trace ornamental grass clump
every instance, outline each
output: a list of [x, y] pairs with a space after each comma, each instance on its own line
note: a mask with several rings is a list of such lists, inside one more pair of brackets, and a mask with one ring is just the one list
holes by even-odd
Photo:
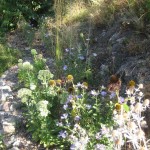
[[87, 150], [85, 149], [100, 150], [106, 149], [115, 150], [119, 150], [125, 147], [134, 149], [147, 148], [147, 141], [143, 129], [147, 125], [141, 113], [149, 107], [149, 100], [144, 98], [144, 94], [140, 91], [142, 87], [141, 85], [137, 86], [132, 84], [132, 89], [130, 88], [131, 84], [127, 84], [126, 97], [120, 96], [121, 84], [121, 80], [117, 78], [109, 83], [108, 89], [101, 85], [98, 89], [91, 89], [89, 84], [86, 82], [75, 83], [75, 79], [72, 73], [63, 78], [57, 79], [51, 72], [45, 64], [45, 60], [39, 60], [43, 63], [37, 63], [37, 54], [34, 49], [34, 60], [33, 64], [30, 64], [32, 69], [22, 69], [23, 60], [19, 62], [19, 74], [20, 81], [24, 83], [24, 87], [18, 91], [18, 96], [26, 106], [25, 116], [27, 120], [27, 125], [28, 129], [32, 134], [33, 139], [40, 142], [44, 147], [68, 150]]

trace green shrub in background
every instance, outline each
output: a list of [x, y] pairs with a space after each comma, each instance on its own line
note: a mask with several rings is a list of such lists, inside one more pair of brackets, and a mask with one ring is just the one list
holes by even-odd
[[53, 11], [52, 10], [53, 2], [55, 1], [51, 0], [31, 0], [33, 1], [28, 0], [24, 1], [20, 0], [1, 0], [0, 3], [0, 24], [1, 30], [5, 31], [13, 29], [15, 29], [17, 26], [18, 21], [22, 18], [23, 18], [32, 26], [38, 27], [39, 19], [41, 19], [42, 16], [47, 15], [52, 15]]
[[20, 52], [18, 50], [7, 47], [6, 45], [0, 44], [0, 75], [10, 67], [15, 64], [16, 64], [18, 59], [20, 56]]

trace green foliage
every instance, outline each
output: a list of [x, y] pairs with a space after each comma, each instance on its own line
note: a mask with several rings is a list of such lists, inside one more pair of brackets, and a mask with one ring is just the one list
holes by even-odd
[[150, 21], [150, 1], [149, 0], [145, 0], [143, 9], [145, 10], [145, 19], [148, 21]]
[[19, 59], [20, 54], [18, 50], [7, 47], [6, 45], [0, 44], [0, 60], [1, 64], [0, 69], [0, 74], [1, 74], [8, 69], [8, 68], [16, 63], [17, 63], [18, 57]]
[[3, 136], [4, 135], [0, 134], [0, 149], [2, 150], [6, 150], [6, 148], [3, 141]]
[[[82, 116], [80, 123], [81, 128], [83, 128], [88, 132], [88, 136], [93, 140], [89, 146], [89, 147], [93, 147], [93, 143], [97, 143], [95, 136], [96, 132], [100, 129], [102, 124], [109, 126], [113, 125], [112, 114], [113, 106], [108, 99], [104, 101], [100, 95], [96, 95], [101, 91], [92, 91], [96, 94], [89, 94], [88, 89], [88, 85], [85, 81], [84, 83], [75, 85], [74, 82], [74, 78], [72, 75], [68, 75], [64, 81], [59, 79], [55, 80], [53, 78], [54, 76], [46, 66], [45, 64], [45, 60], [37, 54], [36, 50], [33, 49], [31, 52], [34, 58], [33, 64], [19, 60], [18, 67], [19, 65], [19, 74], [18, 74], [20, 81], [24, 83], [25, 87], [18, 91], [18, 97], [22, 99], [22, 102], [26, 104], [27, 111], [25, 115], [28, 121], [27, 126], [29, 131], [32, 132], [32, 136], [34, 140], [38, 141], [46, 147], [56, 146], [63, 149], [67, 149], [71, 142], [62, 138], [61, 135], [62, 130], [67, 130], [68, 133], [71, 134], [71, 129], [73, 129], [75, 124], [79, 122], [75, 118]], [[103, 107], [107, 107], [107, 114], [104, 119], [103, 115], [106, 113], [103, 111]], [[66, 119], [64, 114], [68, 114]], [[61, 126], [60, 120], [63, 125]], [[107, 140], [102, 139], [106, 142]]]
[[[125, 98], [119, 96], [119, 92], [121, 84], [119, 79], [116, 81], [109, 84], [108, 89], [108, 92], [104, 86], [99, 87], [97, 90], [90, 90], [89, 86], [87, 82], [75, 83], [75, 77], [71, 74], [67, 75], [63, 80], [59, 79], [54, 79], [54, 76], [46, 65], [46, 61], [41, 55], [37, 53], [35, 49], [32, 49], [33, 63], [21, 61], [20, 59], [18, 64], [19, 68], [19, 73], [18, 73], [20, 81], [24, 83], [24, 87], [18, 91], [18, 96], [26, 106], [26, 110], [24, 114], [27, 120], [27, 125], [28, 129], [32, 134], [33, 139], [39, 142], [48, 148], [69, 149], [76, 149], [74, 150], [83, 149], [98, 149], [100, 148], [113, 150], [114, 149], [120, 149], [129, 141], [131, 142], [135, 149], [141, 147], [141, 141], [144, 142], [144, 146], [147, 148], [144, 133], [141, 128], [141, 121], [144, 121], [141, 114], [149, 105], [149, 99], [143, 100], [143, 94], [140, 90], [144, 86], [140, 84], [136, 89], [135, 82], [131, 80], [128, 85], [128, 89], [126, 91], [127, 97]], [[136, 142], [131, 141], [134, 137]], [[130, 106], [128, 105], [128, 101], [130, 101]]]
[[[1, 23], [0, 21], [0, 26], [4, 32], [5, 31], [12, 29], [15, 29], [17, 26], [18, 21], [23, 17], [24, 19], [32, 25], [34, 25], [35, 20], [36, 22], [36, 27], [38, 23], [40, 18], [44, 15], [52, 14], [52, 10], [53, 0], [31, 0], [33, 1], [28, 0], [24, 1], [20, 0], [1, 0], [0, 3], [0, 17]], [[32, 22], [34, 18], [34, 22], [32, 24]]]

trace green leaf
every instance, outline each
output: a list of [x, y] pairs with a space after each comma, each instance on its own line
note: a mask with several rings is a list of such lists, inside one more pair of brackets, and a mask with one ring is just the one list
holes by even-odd
[[127, 104], [123, 104], [123, 108], [127, 113], [129, 110], [129, 106]]

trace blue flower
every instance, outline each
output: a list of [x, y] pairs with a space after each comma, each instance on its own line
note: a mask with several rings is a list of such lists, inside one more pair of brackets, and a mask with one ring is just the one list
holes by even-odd
[[101, 94], [103, 97], [106, 96], [107, 92], [103, 91], [101, 91]]
[[125, 99], [123, 97], [119, 97], [120, 103], [123, 103]]
[[79, 121], [80, 119], [79, 115], [78, 117], [77, 115], [74, 119], [75, 121]]
[[66, 138], [67, 136], [67, 132], [65, 131], [60, 131], [58, 136], [62, 138]]
[[66, 110], [68, 107], [68, 105], [63, 105], [63, 109]]
[[65, 71], [68, 69], [67, 65], [64, 65], [63, 67], [63, 71], [64, 69]]
[[116, 93], [115, 92], [111, 92], [110, 99], [114, 98], [116, 95]]
[[62, 115], [61, 118], [62, 119], [67, 119], [68, 115], [67, 113], [66, 113]]

